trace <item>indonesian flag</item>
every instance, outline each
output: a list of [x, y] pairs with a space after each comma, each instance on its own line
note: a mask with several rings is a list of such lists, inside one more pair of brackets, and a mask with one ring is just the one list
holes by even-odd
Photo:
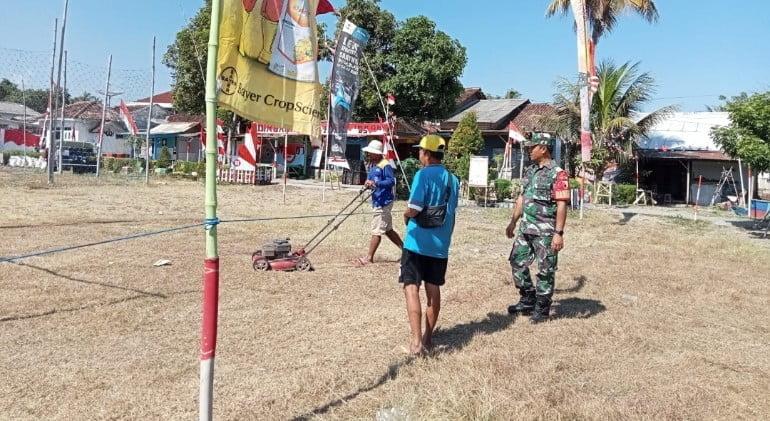
[[[219, 157], [224, 157], [226, 152], [227, 140], [224, 130], [224, 124], [221, 119], [217, 119], [217, 148]], [[205, 148], [207, 137], [205, 127], [204, 128], [202, 124], [201, 133], [200, 135], [202, 144]]]
[[390, 162], [391, 167], [396, 168], [396, 159], [397, 159], [393, 143], [391, 136], [383, 135], [383, 143], [384, 153], [383, 157]]
[[337, 14], [336, 10], [331, 3], [327, 0], [320, 0], [317, 7], [316, 11], [316, 15], [319, 15], [328, 13], [332, 13]]
[[130, 134], [135, 136], [139, 133], [135, 122], [132, 115], [129, 111], [124, 101], [122, 99], [120, 102], [120, 117], [123, 122], [129, 130]]
[[513, 122], [509, 123], [509, 138], [515, 143], [519, 143], [524, 141], [525, 137]]
[[387, 103], [392, 106], [393, 105], [395, 105], [396, 101], [396, 100], [392, 93], [388, 93], [387, 96]]

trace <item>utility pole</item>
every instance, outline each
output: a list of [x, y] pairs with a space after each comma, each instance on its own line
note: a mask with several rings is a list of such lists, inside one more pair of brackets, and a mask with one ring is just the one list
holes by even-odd
[[[63, 49], [64, 61], [64, 83], [61, 96], [62, 97], [60, 117], [60, 140], [58, 150], [58, 161], [57, 172], [61, 175], [63, 171], [62, 166], [62, 157], [64, 137], [64, 112], [66, 104], [67, 80], [67, 74], [66, 70], [67, 64], [67, 51]], [[74, 134], [74, 127], [73, 132]]]
[[154, 35], [153, 39], [152, 58], [152, 76], [149, 111], [148, 112], [146, 135], [145, 158], [145, 183], [149, 185], [150, 152], [150, 134], [153, 103], [155, 80], [155, 56], [156, 42], [156, 38]]
[[53, 145], [53, 126], [52, 122], [53, 110], [52, 106], [53, 104], [53, 78], [56, 55], [56, 45], [58, 25], [58, 18], [56, 18], [54, 26], [53, 49], [50, 76], [49, 82], [50, 82], [48, 106], [47, 113], [47, 119], [49, 124], [49, 128], [46, 135], [45, 128], [45, 123], [43, 128], [46, 139], [47, 167], [47, 183], [52, 185], [54, 181], [53, 174], [53, 157], [52, 153]]
[[107, 74], [106, 85], [104, 93], [104, 98], [101, 121], [99, 132], [97, 148], [97, 156], [96, 177], [98, 178], [100, 173], [101, 155], [102, 145], [106, 115], [107, 104], [109, 92], [109, 87], [111, 72], [112, 55], [110, 54], [108, 62], [108, 69]]

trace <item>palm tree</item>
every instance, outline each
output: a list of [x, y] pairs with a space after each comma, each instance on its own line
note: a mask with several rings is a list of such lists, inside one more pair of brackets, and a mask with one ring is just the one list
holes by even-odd
[[[656, 22], [659, 17], [658, 11], [654, 0], [585, 0], [588, 17], [588, 22], [591, 32], [591, 38], [594, 44], [598, 44], [599, 38], [606, 32], [611, 32], [616, 24], [618, 18], [622, 12], [628, 9], [640, 15], [647, 21], [651, 23]], [[571, 9], [571, 0], [552, 0], [546, 11], [546, 17], [550, 17], [558, 13], [565, 15], [569, 13]]]
[[[678, 108], [672, 105], [666, 106], [649, 113], [642, 112], [642, 106], [651, 99], [655, 91], [654, 78], [648, 73], [639, 73], [639, 63], [632, 64], [628, 62], [618, 67], [611, 61], [603, 61], [598, 67], [597, 72], [602, 82], [593, 98], [590, 118], [594, 136], [591, 161], [588, 165], [596, 171], [599, 176], [606, 163], [613, 159], [623, 163], [630, 157], [637, 140], [646, 135], [653, 126]], [[548, 125], [563, 138], [573, 145], [579, 144], [580, 130], [579, 85], [564, 78], [557, 81], [557, 94], [553, 97], [557, 111], [556, 115]]]

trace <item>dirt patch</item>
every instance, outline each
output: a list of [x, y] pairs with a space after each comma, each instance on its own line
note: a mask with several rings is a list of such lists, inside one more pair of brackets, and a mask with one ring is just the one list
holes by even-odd
[[[286, 235], [297, 245], [309, 240], [329, 217], [277, 221], [224, 223], [218, 227], [221, 279], [214, 415], [219, 419], [373, 419], [379, 411], [411, 415], [414, 419], [763, 419], [770, 409], [766, 395], [770, 387], [770, 322], [767, 247], [727, 227], [686, 223], [670, 218], [589, 211], [581, 221], [573, 214], [568, 221], [565, 250], [560, 257], [554, 320], [538, 327], [506, 315], [505, 308], [516, 300], [507, 259], [511, 242], [503, 236], [510, 209], [462, 208], [459, 212], [437, 336], [438, 353], [430, 359], [409, 359], [401, 349], [409, 339], [402, 293], [397, 283], [399, 251], [384, 240], [374, 265], [354, 269], [350, 261], [366, 252], [370, 216], [355, 214], [309, 257], [318, 270], [308, 273], [254, 272], [249, 255], [263, 243]], [[193, 228], [0, 264], [0, 356], [0, 414], [10, 419], [191, 419], [197, 415], [201, 282], [204, 253], [203, 228]], [[142, 182], [65, 175], [49, 188], [42, 175], [0, 168], [3, 220], [0, 224], [0, 257], [99, 241], [203, 222], [203, 184], [188, 181]], [[321, 201], [321, 190], [289, 186], [287, 205], [282, 205], [280, 186], [219, 186], [219, 217], [224, 219], [333, 214], [354, 197], [355, 191], [326, 191], [326, 202]], [[160, 258], [171, 260], [171, 266], [153, 267]]]

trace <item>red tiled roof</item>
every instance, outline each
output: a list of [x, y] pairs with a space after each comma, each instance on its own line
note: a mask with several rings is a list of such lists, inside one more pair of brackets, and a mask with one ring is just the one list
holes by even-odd
[[[152, 97], [154, 103], [173, 103], [173, 99], [172, 92], [168, 91], [169, 92], [165, 92], [157, 94]], [[142, 103], [150, 103], [150, 97], [145, 98], [139, 99], [133, 102]]]
[[[102, 105], [100, 101], [81, 101], [65, 106], [64, 109], [64, 117], [66, 118], [86, 120], [101, 120], [102, 114]], [[120, 121], [119, 113], [112, 109], [107, 108], [105, 116], [105, 121]], [[60, 108], [54, 111], [53, 115], [59, 117], [61, 112]]]
[[553, 114], [556, 110], [551, 104], [545, 103], [527, 103], [514, 117], [512, 121], [520, 130], [524, 131], [543, 130], [543, 119]]
[[205, 123], [205, 115], [200, 115], [181, 113], [168, 116], [167, 121], [170, 122], [190, 122]]
[[473, 99], [487, 99], [483, 92], [481, 88], [474, 87], [472, 88], [465, 88], [463, 94], [462, 92], [456, 101], [456, 105], [459, 106]]

